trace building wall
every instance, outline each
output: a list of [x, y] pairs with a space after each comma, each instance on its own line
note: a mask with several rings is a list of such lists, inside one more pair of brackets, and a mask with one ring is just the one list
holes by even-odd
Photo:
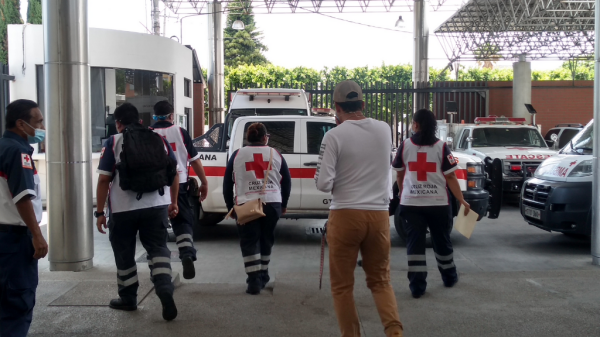
[[[536, 117], [536, 124], [542, 125], [542, 133], [560, 123], [580, 123], [584, 125], [588, 123], [593, 117], [593, 81], [532, 81], [532, 104], [538, 113]], [[489, 115], [506, 116], [512, 116], [512, 82], [489, 82], [490, 91], [489, 106]]]
[[[177, 114], [184, 115], [184, 108], [193, 109], [193, 97], [184, 97], [184, 78], [193, 80], [192, 63], [192, 51], [174, 40], [154, 35], [112, 30], [95, 28], [89, 28], [89, 58], [91, 67], [122, 68], [147, 70], [174, 74], [174, 107]], [[8, 25], [9, 61], [9, 74], [15, 76], [15, 81], [11, 82], [10, 89], [11, 100], [22, 98], [26, 99], [37, 100], [36, 75], [35, 69], [37, 65], [44, 65], [43, 36], [43, 25], [28, 25]], [[190, 126], [194, 125], [193, 121], [189, 121]], [[109, 104], [112, 113], [114, 107]]]

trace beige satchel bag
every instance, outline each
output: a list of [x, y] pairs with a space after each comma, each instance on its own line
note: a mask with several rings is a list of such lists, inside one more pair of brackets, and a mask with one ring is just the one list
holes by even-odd
[[[226, 215], [226, 219], [232, 218], [232, 213], [235, 212], [237, 218], [237, 222], [242, 225], [262, 217], [266, 216], [263, 210], [263, 206], [264, 202], [263, 202], [261, 198], [249, 201], [241, 205], [235, 205], [230, 212]], [[260, 194], [263, 195], [265, 191], [268, 182], [268, 178], [270, 171], [272, 167], [273, 155], [273, 149], [271, 148], [269, 164], [263, 181], [263, 185]]]

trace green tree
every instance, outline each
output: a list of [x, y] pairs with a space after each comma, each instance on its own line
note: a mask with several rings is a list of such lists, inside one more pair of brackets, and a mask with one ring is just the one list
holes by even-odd
[[[225, 51], [224, 56], [226, 66], [235, 67], [242, 65], [265, 65], [269, 63], [263, 53], [269, 49], [261, 42], [262, 38], [262, 32], [257, 31], [252, 8], [250, 0], [238, 0], [228, 4], [229, 9], [237, 13], [240, 12], [243, 14], [228, 14], [226, 27], [224, 31], [224, 47]], [[233, 30], [232, 25], [235, 20], [241, 20], [245, 26], [244, 30]]]
[[28, 23], [33, 24], [42, 24], [42, 9], [41, 0], [29, 0], [28, 2], [27, 21]]
[[475, 58], [480, 67], [487, 69], [493, 69], [495, 64], [503, 57], [499, 53], [501, 48], [496, 45], [489, 43], [485, 43], [477, 48], [474, 52]]
[[7, 64], [8, 62], [8, 49], [7, 24], [22, 24], [23, 22], [21, 18], [20, 11], [20, 0], [0, 0], [0, 62]]

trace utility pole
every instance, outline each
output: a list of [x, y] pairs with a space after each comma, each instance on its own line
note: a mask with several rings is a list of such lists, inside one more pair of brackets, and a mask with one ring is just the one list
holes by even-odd
[[[592, 200], [592, 237], [591, 243], [592, 265], [600, 265], [600, 177], [600, 162], [599, 158], [600, 144], [600, 130], [597, 125], [594, 125], [593, 134], [593, 182], [592, 189], [593, 193]], [[595, 65], [594, 92], [594, 122], [600, 121], [600, 44], [596, 38], [595, 45], [595, 53], [594, 57]], [[595, 0], [595, 36], [600, 37], [600, 0]]]
[[219, 123], [224, 121], [224, 55], [222, 16], [222, 3], [218, 1], [208, 3], [209, 16], [208, 14], [209, 54], [208, 83], [209, 101], [209, 108], [208, 112], [209, 122], [209, 126]]
[[[429, 71], [428, 66], [428, 47], [429, 29], [427, 19], [427, 13], [429, 4], [429, 0], [414, 0], [414, 49], [413, 72], [413, 83], [414, 89], [426, 88], [427, 87]], [[425, 93], [416, 93], [414, 96], [413, 107], [415, 112], [419, 109], [424, 108], [428, 108], [429, 104], [429, 94]]]
[[160, 17], [159, 0], [152, 0], [153, 4], [152, 16], [153, 22], [153, 34], [156, 35], [160, 36]]

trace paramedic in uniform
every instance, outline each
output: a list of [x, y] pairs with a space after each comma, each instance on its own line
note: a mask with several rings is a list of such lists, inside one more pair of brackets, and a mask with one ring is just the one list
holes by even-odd
[[[274, 242], [274, 231], [278, 220], [286, 211], [288, 201], [291, 190], [291, 177], [286, 161], [280, 153], [267, 145], [269, 138], [266, 128], [262, 123], [253, 123], [247, 130], [246, 139], [249, 145], [234, 152], [228, 163], [224, 177], [223, 188], [224, 197], [228, 210], [232, 209], [234, 205], [241, 205], [251, 200], [260, 198], [267, 204], [262, 207], [266, 216], [247, 223], [243, 225], [237, 224], [242, 254], [247, 275], [247, 293], [255, 295], [260, 293], [270, 279], [268, 272], [268, 267]], [[272, 167], [269, 173], [265, 194], [259, 194], [262, 187], [271, 154], [272, 154]]]
[[45, 136], [42, 114], [37, 104], [29, 100], [16, 100], [7, 106], [6, 121], [7, 130], [0, 139], [0, 337], [23, 337], [27, 335], [32, 319], [36, 290], [38, 283], [38, 259], [45, 257], [48, 251], [48, 246], [38, 225], [42, 216], [42, 206], [39, 182], [35, 166], [31, 158], [34, 149], [29, 145], [43, 141]]
[[389, 204], [392, 193], [391, 182], [392, 141], [390, 126], [384, 122], [365, 117], [363, 113], [364, 105], [362, 89], [356, 82], [347, 80], [337, 84], [334, 90], [333, 99], [339, 126], [327, 132], [322, 141], [315, 180], [317, 189], [323, 192], [332, 193], [332, 199], [327, 226], [327, 238], [329, 246], [329, 261], [331, 288], [335, 311], [342, 337], [360, 337], [360, 324], [353, 295], [354, 276], [359, 250], [362, 257], [362, 263], [366, 276], [367, 287], [371, 290], [386, 337], [401, 337], [403, 333], [390, 275], [390, 237]]
[[186, 279], [193, 279], [195, 275], [194, 261], [196, 261], [196, 250], [193, 244], [193, 235], [194, 213], [189, 201], [187, 194], [188, 190], [188, 162], [191, 165], [201, 182], [200, 191], [200, 202], [206, 199], [208, 190], [206, 176], [198, 153], [194, 147], [190, 136], [186, 130], [173, 124], [174, 118], [174, 108], [168, 101], [164, 100], [156, 103], [154, 106], [154, 119], [158, 121], [151, 126], [153, 130], [167, 140], [173, 150], [178, 163], [179, 186], [178, 203], [179, 211], [177, 216], [171, 220], [172, 227], [176, 236], [176, 240], [183, 268], [183, 277]]
[[[115, 109], [114, 116], [119, 133], [107, 139], [102, 150], [98, 170], [99, 176], [97, 188], [97, 209], [95, 213], [98, 231], [104, 234], [107, 227], [106, 216], [103, 211], [108, 196], [110, 217], [108, 222], [109, 236], [117, 267], [118, 299], [111, 300], [109, 306], [114, 309], [132, 311], [137, 309], [137, 292], [139, 285], [135, 258], [136, 246], [136, 236], [139, 230], [139, 238], [149, 257], [148, 262], [155, 291], [163, 306], [163, 318], [168, 321], [177, 317], [177, 310], [173, 298], [174, 287], [171, 280], [170, 251], [167, 246], [168, 217], [174, 217], [177, 212], [178, 175], [176, 175], [171, 188], [165, 186], [164, 195], [160, 195], [159, 191], [144, 193], [141, 199], [137, 198], [138, 193], [130, 190], [124, 191], [119, 185], [119, 175], [115, 168], [120, 161], [120, 156], [123, 144], [123, 133], [127, 126], [140, 121], [137, 109], [131, 103], [125, 103]], [[165, 141], [165, 149], [172, 160], [176, 160], [170, 147]]]
[[397, 152], [393, 167], [397, 172], [397, 181], [399, 189], [400, 203], [400, 214], [407, 237], [408, 278], [410, 282], [409, 286], [413, 297], [418, 298], [424, 294], [427, 285], [426, 248], [426, 230], [429, 229], [437, 263], [445, 287], [452, 287], [458, 282], [458, 276], [453, 259], [453, 250], [450, 238], [453, 219], [448, 188], [460, 203], [465, 206], [465, 215], [470, 211], [469, 205], [464, 199], [455, 172], [458, 167], [457, 162], [446, 143], [436, 138], [437, 122], [433, 113], [425, 109], [421, 109], [414, 114], [412, 125], [413, 136], [403, 142]]

